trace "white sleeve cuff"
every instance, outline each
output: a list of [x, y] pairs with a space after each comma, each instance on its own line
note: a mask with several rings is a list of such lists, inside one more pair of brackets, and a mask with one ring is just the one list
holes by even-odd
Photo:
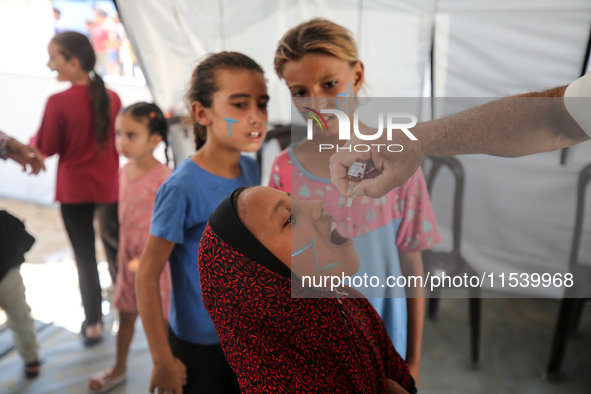
[[580, 78], [568, 85], [564, 95], [564, 103], [568, 112], [579, 125], [587, 135], [591, 136], [591, 71]]

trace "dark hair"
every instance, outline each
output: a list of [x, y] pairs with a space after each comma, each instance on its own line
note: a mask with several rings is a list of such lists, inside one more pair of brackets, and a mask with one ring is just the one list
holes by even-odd
[[168, 153], [168, 123], [161, 109], [155, 103], [139, 102], [127, 107], [121, 110], [119, 114], [122, 115], [128, 115], [139, 121], [147, 121], [147, 124], [149, 135], [157, 134], [161, 136], [165, 144], [165, 151], [166, 163], [168, 164], [169, 160]]
[[237, 189], [232, 193], [230, 198], [232, 206], [235, 212], [241, 221], [242, 221], [241, 212], [242, 214], [243, 208], [242, 204], [239, 204], [239, 198], [242, 192], [251, 187], [247, 186], [244, 186]]
[[[263, 68], [251, 58], [241, 53], [225, 51], [209, 55], [197, 65], [192, 74], [189, 90], [185, 97], [190, 111], [191, 102], [199, 102], [206, 108], [210, 108], [212, 104], [213, 94], [220, 88], [216, 83], [216, 73], [221, 70], [248, 70], [260, 72], [264, 76]], [[196, 147], [197, 151], [204, 145], [206, 138], [206, 128], [198, 124], [193, 118], [194, 124], [194, 128]]]
[[100, 149], [107, 142], [109, 129], [112, 122], [110, 106], [110, 99], [103, 81], [101, 77], [93, 71], [96, 61], [96, 56], [92, 45], [86, 36], [78, 32], [68, 31], [57, 35], [51, 40], [60, 47], [60, 52], [68, 61], [73, 57], [78, 59], [82, 69], [90, 74], [90, 82], [88, 86], [88, 90], [91, 100], [94, 117], [95, 135], [95, 141]]

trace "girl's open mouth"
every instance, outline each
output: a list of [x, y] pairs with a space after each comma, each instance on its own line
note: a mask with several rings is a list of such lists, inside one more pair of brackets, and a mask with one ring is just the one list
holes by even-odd
[[262, 133], [258, 131], [250, 131], [252, 132], [248, 133], [247, 137], [252, 138], [258, 138], [263, 135], [262, 134]]
[[332, 222], [331, 227], [330, 239], [333, 244], [339, 246], [343, 245], [349, 241], [350, 239], [342, 235], [336, 230], [337, 226], [336, 222]]

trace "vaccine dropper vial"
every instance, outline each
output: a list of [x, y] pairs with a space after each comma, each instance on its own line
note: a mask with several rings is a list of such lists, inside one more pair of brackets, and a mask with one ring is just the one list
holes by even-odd
[[356, 184], [362, 181], [364, 177], [367, 165], [367, 163], [363, 161], [356, 161], [347, 169], [347, 207], [351, 207], [354, 195], [353, 191]]

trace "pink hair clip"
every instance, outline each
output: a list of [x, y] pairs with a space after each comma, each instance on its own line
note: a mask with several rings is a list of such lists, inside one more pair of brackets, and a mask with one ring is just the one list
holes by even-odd
[[154, 119], [156, 117], [156, 113], [153, 111], [149, 113], [149, 117], [152, 119]]

